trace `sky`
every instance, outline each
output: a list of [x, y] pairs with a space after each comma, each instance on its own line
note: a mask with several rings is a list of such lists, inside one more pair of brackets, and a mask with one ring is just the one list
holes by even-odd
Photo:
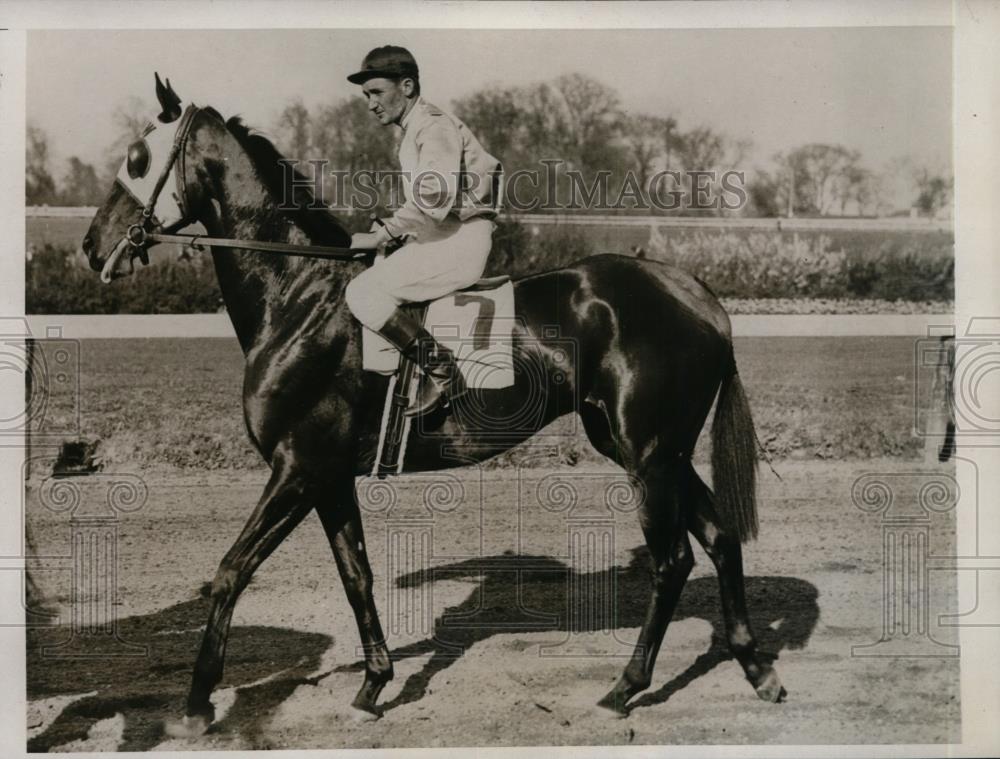
[[682, 130], [701, 125], [753, 143], [751, 164], [765, 165], [774, 154], [810, 142], [839, 143], [860, 151], [867, 166], [878, 170], [890, 158], [907, 155], [931, 167], [950, 167], [952, 147], [952, 35], [949, 27], [617, 30], [319, 30], [37, 31], [28, 34], [27, 122], [48, 132], [55, 167], [71, 155], [99, 165], [113, 137], [112, 112], [131, 95], [155, 103], [153, 71], [169, 77], [183, 101], [215, 106], [225, 116], [241, 114], [250, 125], [270, 130], [283, 106], [296, 97], [311, 106], [360, 95], [360, 88], [345, 81], [371, 47], [392, 43], [409, 47], [420, 65], [423, 95], [446, 109], [454, 99], [491, 85], [520, 86], [552, 79], [563, 73], [582, 72], [617, 90], [627, 112], [676, 117]]

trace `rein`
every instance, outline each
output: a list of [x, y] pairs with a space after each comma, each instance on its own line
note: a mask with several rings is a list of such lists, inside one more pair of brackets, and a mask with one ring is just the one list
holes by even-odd
[[166, 243], [187, 244], [200, 249], [204, 246], [215, 246], [236, 249], [346, 261], [360, 260], [372, 255], [373, 251], [327, 246], [284, 243], [190, 235], [155, 233], [149, 231], [157, 201], [175, 163], [180, 162], [181, 168], [176, 177], [178, 196], [183, 218], [177, 226], [183, 226], [187, 215], [186, 190], [183, 173], [183, 153], [193, 120], [201, 109], [190, 104], [183, 115], [167, 160], [158, 178], [151, 195], [142, 210], [139, 220], [128, 227], [125, 235], [108, 258], [101, 273], [101, 280], [108, 284], [111, 280], [120, 258], [127, 252], [132, 260], [138, 256], [144, 263], [148, 263], [148, 248], [149, 244]]
[[137, 247], [143, 247], [151, 243], [163, 243], [186, 244], [201, 250], [204, 246], [213, 246], [273, 253], [281, 253], [309, 257], [348, 261], [363, 259], [372, 255], [372, 251], [329, 246], [283, 243], [227, 238], [220, 238], [200, 235], [148, 233], [144, 231]]

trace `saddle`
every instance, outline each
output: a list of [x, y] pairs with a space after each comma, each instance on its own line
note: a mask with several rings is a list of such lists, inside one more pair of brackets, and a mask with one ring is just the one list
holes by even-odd
[[[496, 389], [512, 386], [514, 378], [511, 338], [514, 321], [513, 285], [508, 275], [481, 279], [470, 286], [431, 301], [410, 303], [403, 306], [417, 317], [439, 342], [451, 349], [469, 389]], [[391, 375], [384, 406], [373, 475], [381, 478], [401, 472], [412, 420], [403, 414], [416, 393], [419, 368], [379, 334], [366, 328], [363, 332], [363, 367], [367, 370]]]

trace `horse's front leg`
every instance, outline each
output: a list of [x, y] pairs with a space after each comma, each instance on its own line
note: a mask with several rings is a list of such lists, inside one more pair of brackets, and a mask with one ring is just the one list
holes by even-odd
[[354, 494], [354, 477], [349, 475], [338, 482], [333, 499], [316, 507], [331, 545], [348, 599], [355, 615], [364, 652], [366, 671], [364, 683], [352, 702], [352, 706], [363, 719], [376, 719], [380, 714], [375, 704], [383, 688], [393, 677], [393, 668], [373, 597], [373, 576], [366, 550], [360, 512]]
[[214, 719], [214, 708], [210, 700], [211, 693], [222, 677], [225, 652], [231, 618], [237, 599], [250, 580], [255, 569], [264, 561], [311, 509], [315, 503], [310, 498], [302, 478], [281, 460], [276, 459], [272, 475], [258, 504], [238, 537], [220, 564], [211, 587], [212, 606], [195, 666], [184, 721], [167, 725], [167, 734], [178, 737], [202, 734]]

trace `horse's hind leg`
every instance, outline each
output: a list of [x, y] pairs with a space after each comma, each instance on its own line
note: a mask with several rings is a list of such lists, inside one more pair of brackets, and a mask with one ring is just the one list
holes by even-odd
[[598, 704], [620, 715], [627, 714], [626, 703], [631, 697], [649, 686], [657, 654], [683, 588], [694, 563], [692, 551], [681, 512], [681, 489], [684, 460], [674, 459], [648, 467], [640, 477], [646, 491], [639, 513], [641, 526], [653, 561], [653, 592], [634, 653], [618, 683]]
[[222, 677], [226, 644], [232, 614], [239, 595], [249, 582], [255, 570], [303, 518], [314, 504], [306, 498], [302, 483], [284, 467], [277, 464], [261, 498], [240, 534], [220, 564], [211, 587], [212, 606], [195, 666], [183, 724], [170, 726], [169, 732], [175, 735], [196, 734], [204, 731], [214, 718], [214, 709], [210, 700], [211, 693]]
[[787, 695], [773, 667], [759, 656], [755, 637], [751, 629], [746, 607], [741, 545], [722, 525], [714, 506], [712, 493], [689, 463], [686, 475], [693, 508], [688, 510], [688, 528], [709, 555], [717, 570], [728, 645], [761, 699], [772, 702], [779, 702]]
[[365, 546], [360, 511], [354, 497], [354, 477], [349, 475], [338, 489], [336, 499], [318, 507], [318, 513], [331, 545], [348, 599], [356, 618], [365, 656], [366, 673], [364, 682], [351, 706], [370, 718], [378, 716], [376, 702], [383, 688], [393, 678], [393, 669], [372, 593], [373, 577]]

